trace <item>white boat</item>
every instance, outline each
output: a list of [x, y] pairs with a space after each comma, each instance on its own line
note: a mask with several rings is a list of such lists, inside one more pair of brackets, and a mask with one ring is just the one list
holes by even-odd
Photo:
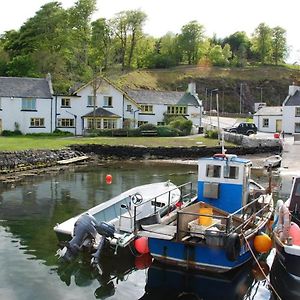
[[275, 225], [273, 237], [275, 242], [276, 252], [277, 257], [278, 261], [286, 271], [289, 274], [296, 280], [299, 287], [300, 279], [300, 177], [298, 176], [293, 179], [293, 183], [289, 199], [285, 202], [278, 200], [276, 206]]
[[190, 182], [181, 186], [177, 186], [169, 181], [138, 186], [126, 191], [115, 197], [90, 209], [83, 213], [56, 225], [54, 229], [59, 240], [64, 242], [66, 249], [62, 252], [58, 253], [62, 258], [68, 248], [74, 257], [82, 248], [87, 246], [95, 249], [102, 248], [101, 241], [103, 237], [112, 245], [124, 247], [128, 246], [135, 238], [137, 229], [143, 224], [148, 224], [159, 223], [161, 217], [170, 212], [177, 209], [176, 203], [187, 205], [192, 198], [185, 196], [190, 195], [193, 186]]
[[269, 168], [269, 167], [273, 168], [277, 168], [281, 166], [282, 157], [279, 155], [273, 155], [265, 159], [264, 163], [264, 167]]

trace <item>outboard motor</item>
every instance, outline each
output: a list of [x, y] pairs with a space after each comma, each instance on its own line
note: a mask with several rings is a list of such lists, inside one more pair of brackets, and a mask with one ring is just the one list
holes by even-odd
[[96, 238], [98, 232], [101, 236], [101, 237], [96, 253], [93, 255], [96, 259], [96, 264], [99, 260], [99, 257], [105, 241], [106, 237], [113, 237], [115, 232], [115, 228], [111, 225], [104, 222], [98, 224], [95, 218], [87, 213], [80, 216], [74, 225], [74, 230], [73, 237], [62, 250], [58, 250], [57, 255], [58, 253], [59, 257], [67, 261], [70, 261], [76, 257], [83, 246], [88, 246], [89, 241]]

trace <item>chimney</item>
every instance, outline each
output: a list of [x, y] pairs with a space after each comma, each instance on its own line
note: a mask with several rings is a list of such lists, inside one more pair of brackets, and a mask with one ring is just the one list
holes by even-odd
[[294, 86], [294, 81], [293, 84], [289, 86], [289, 96], [293, 96], [296, 92], [296, 91], [300, 91], [300, 87], [295, 85]]
[[192, 95], [196, 95], [196, 83], [194, 82], [190, 82], [188, 85], [188, 92]]

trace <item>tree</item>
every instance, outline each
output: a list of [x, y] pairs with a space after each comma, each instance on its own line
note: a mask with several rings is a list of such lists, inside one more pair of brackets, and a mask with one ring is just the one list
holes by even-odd
[[223, 48], [219, 45], [214, 45], [216, 46], [212, 47], [209, 53], [209, 57], [213, 65], [222, 66], [228, 65], [229, 63], [229, 59], [232, 55], [229, 44], [225, 44], [225, 45]]
[[278, 65], [279, 62], [283, 62], [287, 54], [287, 48], [286, 35], [286, 31], [282, 28], [278, 26], [272, 29], [272, 41], [273, 55], [273, 59], [276, 65]]
[[178, 40], [179, 46], [182, 52], [186, 57], [188, 62], [188, 64], [193, 64], [197, 63], [200, 57], [199, 56], [199, 49], [200, 45], [203, 40], [204, 36], [204, 27], [201, 25], [196, 21], [191, 21], [191, 22], [185, 25], [181, 28], [181, 33], [178, 37]]
[[253, 52], [258, 54], [259, 59], [262, 64], [264, 64], [268, 62], [271, 62], [272, 58], [272, 29], [264, 23], [261, 23], [255, 30], [252, 40], [252, 45], [251, 50], [252, 48]]

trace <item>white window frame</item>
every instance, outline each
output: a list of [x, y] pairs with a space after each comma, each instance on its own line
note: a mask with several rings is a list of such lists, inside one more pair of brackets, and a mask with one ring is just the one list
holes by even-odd
[[116, 119], [104, 118], [103, 119], [103, 129], [116, 129], [117, 127], [117, 121]]
[[57, 121], [57, 125], [58, 123], [57, 127], [64, 127], [68, 128], [73, 127], [71, 128], [75, 127], [75, 120], [71, 118], [58, 118]]
[[168, 114], [179, 115], [186, 115], [187, 113], [187, 107], [185, 106], [180, 106], [174, 105], [172, 106], [168, 106], [167, 108], [167, 112]]
[[112, 107], [113, 103], [113, 97], [111, 96], [103, 96], [104, 106], [107, 107]]
[[22, 98], [22, 110], [27, 111], [36, 111], [36, 99], [34, 98]]
[[70, 108], [71, 106], [71, 99], [69, 98], [62, 98], [61, 101], [61, 107], [66, 107]]
[[264, 128], [268, 128], [269, 126], [269, 118], [263, 118], [262, 122], [263, 120], [263, 124], [262, 127]]
[[97, 96], [95, 99], [95, 104], [94, 102], [94, 96], [88, 96], [87, 102], [87, 106], [90, 106], [94, 107], [92, 106], [96, 105]]
[[43, 127], [44, 129], [45, 125], [44, 118], [31, 118], [30, 121], [30, 127], [41, 127], [39, 128]]
[[295, 117], [300, 117], [300, 107], [295, 107]]
[[141, 112], [144, 113], [153, 113], [153, 105], [141, 105]]

